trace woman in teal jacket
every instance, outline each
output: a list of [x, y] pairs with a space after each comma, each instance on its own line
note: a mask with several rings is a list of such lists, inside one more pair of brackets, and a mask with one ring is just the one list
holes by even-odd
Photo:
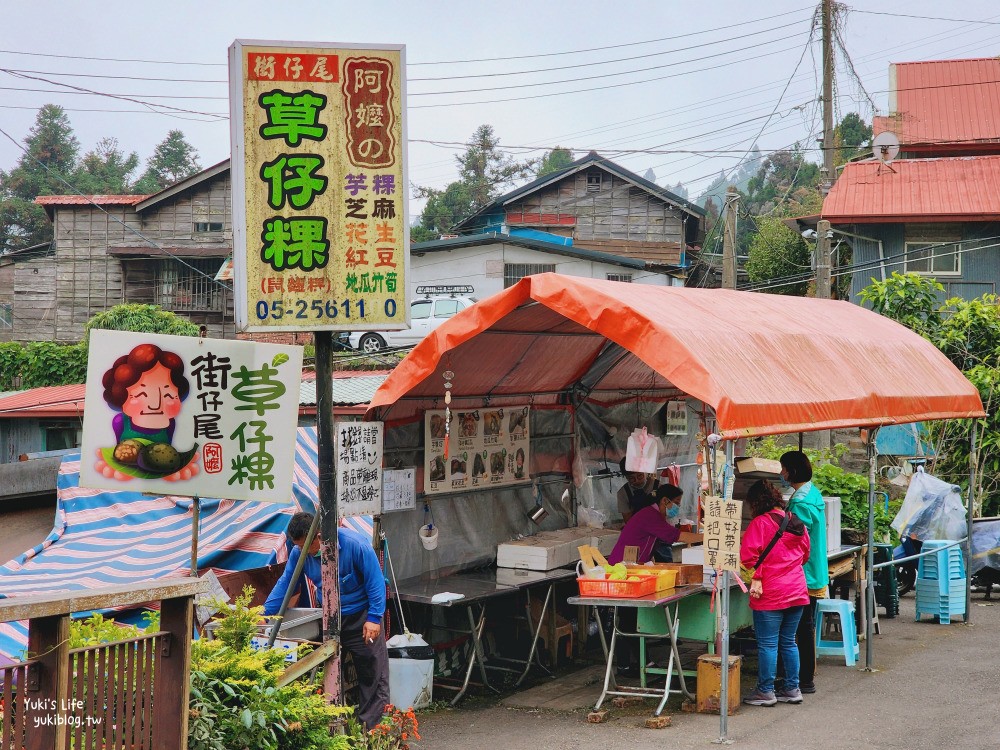
[[808, 457], [800, 451], [788, 451], [780, 457], [782, 478], [794, 489], [787, 508], [804, 522], [808, 530], [811, 543], [810, 554], [804, 565], [804, 569], [810, 604], [805, 608], [796, 633], [796, 638], [800, 659], [800, 690], [804, 693], [812, 693], [816, 691], [814, 680], [816, 661], [815, 634], [815, 606], [817, 601], [828, 596], [829, 573], [827, 554], [827, 533], [824, 501], [820, 492], [811, 482], [813, 471]]

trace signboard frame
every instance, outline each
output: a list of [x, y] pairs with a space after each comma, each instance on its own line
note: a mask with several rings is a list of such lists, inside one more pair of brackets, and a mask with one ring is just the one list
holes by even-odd
[[[234, 312], [237, 329], [246, 332], [369, 331], [405, 330], [410, 327], [410, 305], [409, 282], [410, 275], [408, 187], [408, 147], [406, 105], [406, 45], [397, 45], [238, 39], [229, 47], [229, 74], [234, 283]], [[286, 313], [280, 323], [264, 325], [255, 322], [249, 315], [248, 256], [246, 193], [246, 160], [244, 91], [246, 81], [245, 56], [247, 48], [258, 49], [374, 52], [395, 52], [399, 54], [399, 86], [400, 108], [398, 113], [402, 183], [398, 208], [401, 214], [403, 276], [397, 299], [398, 322], [367, 322], [362, 318], [352, 316], [338, 323], [326, 322], [307, 317], [302, 325], [294, 325]], [[330, 254], [343, 248], [342, 237], [330, 234]]]

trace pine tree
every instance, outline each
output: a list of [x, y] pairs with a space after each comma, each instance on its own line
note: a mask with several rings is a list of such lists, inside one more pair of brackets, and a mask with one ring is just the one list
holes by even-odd
[[540, 177], [566, 168], [572, 164], [573, 160], [572, 152], [565, 148], [557, 146], [544, 154], [541, 158], [536, 172], [536, 176]]
[[411, 231], [411, 240], [417, 242], [435, 239], [447, 232], [458, 222], [486, 206], [506, 188], [518, 180], [531, 175], [536, 164], [535, 160], [517, 161], [499, 149], [499, 139], [495, 136], [492, 126], [484, 124], [477, 129], [467, 143], [465, 153], [455, 157], [460, 178], [442, 190], [426, 187], [414, 186], [415, 197], [428, 199], [417, 225]]
[[24, 143], [25, 151], [11, 172], [0, 172], [0, 254], [14, 251], [50, 240], [52, 236], [52, 228], [43, 208], [32, 202], [40, 195], [66, 194], [72, 191], [70, 180], [76, 164], [79, 146], [68, 117], [61, 106], [49, 104], [40, 109]]
[[100, 140], [95, 148], [84, 155], [74, 175], [73, 182], [75, 189], [87, 194], [129, 194], [132, 188], [132, 178], [139, 164], [139, 156], [133, 151], [127, 157], [120, 147], [116, 138], [105, 138]]
[[158, 145], [147, 163], [147, 170], [136, 184], [135, 189], [139, 194], [150, 194], [158, 192], [202, 170], [196, 149], [187, 142], [181, 130], [171, 130], [163, 142]]

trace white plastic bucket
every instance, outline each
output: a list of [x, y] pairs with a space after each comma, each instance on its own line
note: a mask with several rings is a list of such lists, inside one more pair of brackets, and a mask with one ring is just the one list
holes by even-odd
[[430, 705], [432, 701], [434, 661], [433, 651], [419, 635], [412, 634], [394, 636], [387, 643], [389, 658], [389, 680], [390, 702], [395, 706], [403, 710], [410, 707], [417, 709]]
[[424, 548], [427, 550], [432, 550], [436, 549], [438, 542], [438, 529], [428, 524], [420, 527], [418, 535]]

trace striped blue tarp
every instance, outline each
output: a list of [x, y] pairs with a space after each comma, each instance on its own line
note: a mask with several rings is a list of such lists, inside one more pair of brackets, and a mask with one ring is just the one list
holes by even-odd
[[[166, 577], [187, 576], [190, 568], [192, 523], [191, 498], [168, 496], [149, 496], [136, 492], [88, 489], [79, 487], [80, 452], [63, 457], [57, 484], [57, 503], [54, 529], [41, 544], [0, 566], [0, 598], [122, 585]], [[213, 499], [201, 499], [198, 569], [211, 569], [217, 573], [251, 569], [286, 560], [290, 548], [284, 533], [291, 515], [300, 510], [315, 511], [318, 479], [316, 432], [315, 427], [298, 427], [292, 503], [286, 505]], [[27, 646], [26, 622], [0, 622], [0, 654], [17, 657]], [[343, 523], [370, 538], [372, 531], [370, 517], [347, 518]]]

